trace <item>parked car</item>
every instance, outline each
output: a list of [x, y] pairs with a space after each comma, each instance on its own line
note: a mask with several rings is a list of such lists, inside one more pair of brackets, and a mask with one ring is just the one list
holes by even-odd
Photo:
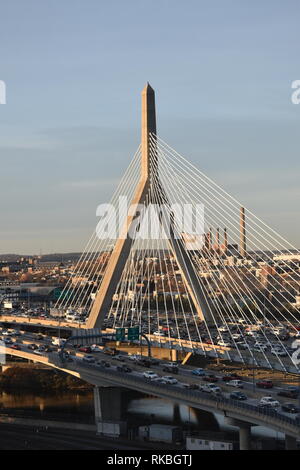
[[79, 350], [80, 352], [87, 353], [91, 353], [92, 351], [90, 347], [88, 346], [82, 346], [84, 347], [80, 347]]
[[30, 350], [33, 350], [38, 349], [38, 346], [35, 344], [28, 344], [27, 348]]
[[15, 343], [11, 345], [11, 349], [17, 350], [21, 350], [21, 348], [19, 344]]

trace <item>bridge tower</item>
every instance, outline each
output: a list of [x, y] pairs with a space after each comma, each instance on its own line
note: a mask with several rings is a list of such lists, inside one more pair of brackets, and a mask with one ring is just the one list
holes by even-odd
[[[170, 204], [159, 178], [158, 169], [158, 154], [155, 147], [153, 151], [153, 138], [156, 143], [156, 123], [155, 92], [148, 82], [142, 91], [141, 149], [141, 169], [140, 178], [130, 208], [151, 203], [152, 197], [152, 187], [154, 183], [159, 186], [160, 202], [161, 206]], [[120, 279], [129, 256], [133, 241], [133, 237], [127, 236], [135, 228], [135, 219], [138, 214], [138, 210], [128, 213], [119, 237], [116, 241], [109, 260], [108, 265], [100, 286], [96, 294], [87, 323], [87, 328], [101, 328], [103, 321], [109, 310]], [[169, 232], [168, 244], [180, 270], [182, 278], [187, 288], [199, 317], [207, 322], [211, 321], [207, 300], [189, 256], [186, 251], [181, 234], [175, 232], [175, 227], [171, 219], [171, 226]], [[177, 243], [180, 238], [182, 243]]]

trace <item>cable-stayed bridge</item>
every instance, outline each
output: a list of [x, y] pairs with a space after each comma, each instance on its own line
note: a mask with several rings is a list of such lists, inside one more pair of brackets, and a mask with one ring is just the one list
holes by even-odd
[[192, 352], [285, 371], [298, 371], [297, 336], [300, 329], [299, 314], [295, 301], [300, 289], [299, 251], [293, 246], [172, 148], [157, 135], [154, 90], [147, 84], [142, 93], [142, 136], [140, 145], [108, 206], [100, 210], [101, 219], [79, 260], [73, 274], [64, 288], [56, 307], [64, 312], [86, 315], [86, 328], [108, 328], [112, 330], [136, 326], [156, 344], [170, 348], [181, 349]]

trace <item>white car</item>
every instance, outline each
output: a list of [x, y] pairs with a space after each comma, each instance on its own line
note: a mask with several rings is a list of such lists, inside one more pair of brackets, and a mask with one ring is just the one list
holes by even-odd
[[237, 380], [232, 380], [226, 383], [226, 385], [228, 385], [238, 388], [243, 388], [243, 382], [241, 380], [235, 379]]
[[280, 404], [277, 400], [275, 400], [271, 397], [265, 396], [267, 397], [262, 397], [259, 403], [262, 406], [269, 406], [273, 408], [277, 408], [281, 405]]
[[169, 376], [163, 376], [162, 379], [163, 379], [165, 383], [174, 385], [178, 383], [177, 379], [173, 378], [175, 377]]
[[160, 331], [154, 331], [153, 335], [156, 336], [161, 337], [165, 337], [165, 336], [164, 332]]
[[87, 355], [83, 357], [83, 361], [90, 363], [94, 363], [95, 362], [95, 358], [91, 355]]
[[128, 359], [132, 361], [137, 361], [143, 357], [139, 355], [130, 355], [129, 354]]
[[219, 393], [221, 392], [221, 388], [217, 386], [213, 383], [208, 383], [210, 384], [203, 385], [200, 390], [205, 392], [212, 393]]
[[12, 333], [7, 330], [4, 330], [0, 333], [2, 333], [2, 335], [6, 336], [10, 336]]
[[220, 341], [219, 340], [217, 344], [220, 346], [225, 347], [231, 347], [231, 343], [229, 342], [227, 342], [223, 340]]
[[152, 380], [158, 378], [158, 376], [155, 372], [151, 371], [147, 371], [143, 373], [144, 378]]
[[218, 328], [218, 331], [221, 332], [228, 332], [228, 328], [224, 326], [222, 326]]

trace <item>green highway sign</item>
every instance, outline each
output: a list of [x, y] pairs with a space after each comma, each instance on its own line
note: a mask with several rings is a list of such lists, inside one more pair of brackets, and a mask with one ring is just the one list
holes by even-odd
[[128, 328], [127, 336], [128, 340], [138, 340], [140, 337], [140, 330], [139, 326], [134, 326], [136, 327], [132, 327]]
[[125, 328], [116, 328], [116, 341], [121, 341], [125, 340]]

